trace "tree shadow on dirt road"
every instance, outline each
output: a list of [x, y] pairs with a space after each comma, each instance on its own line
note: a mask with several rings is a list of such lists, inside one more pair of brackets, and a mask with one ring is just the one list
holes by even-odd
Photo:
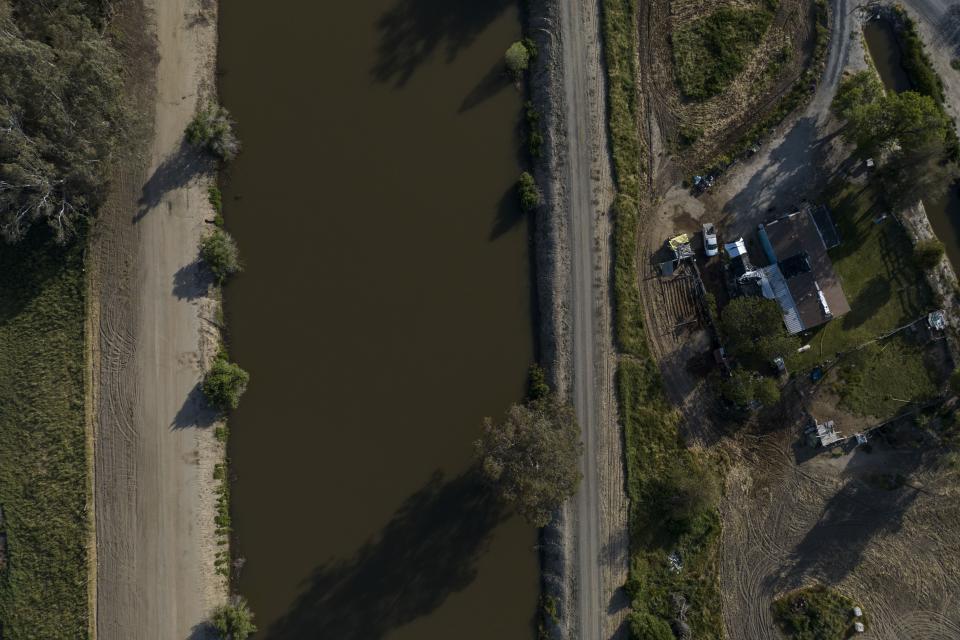
[[437, 49], [444, 48], [446, 62], [452, 62], [460, 52], [471, 44], [479, 34], [507, 9], [515, 4], [514, 0], [399, 0], [377, 20], [376, 26], [379, 36], [376, 61], [371, 73], [378, 82], [391, 83], [398, 88], [403, 87], [418, 68], [433, 56]]
[[144, 185], [141, 197], [138, 202], [138, 210], [133, 219], [134, 224], [139, 221], [162, 202], [165, 195], [188, 184], [193, 178], [203, 172], [212, 170], [214, 165], [210, 157], [193, 146], [183, 139], [179, 147], [168, 155], [155, 170]]
[[342, 640], [379, 640], [393, 630], [433, 611], [451, 595], [467, 587], [475, 579], [477, 561], [487, 550], [493, 530], [505, 517], [504, 509], [475, 473], [469, 471], [449, 481], [438, 471], [433, 474], [426, 485], [407, 499], [376, 538], [368, 542], [350, 559], [329, 562], [316, 568], [292, 609], [268, 629], [264, 637], [270, 640], [291, 640], [323, 638]]

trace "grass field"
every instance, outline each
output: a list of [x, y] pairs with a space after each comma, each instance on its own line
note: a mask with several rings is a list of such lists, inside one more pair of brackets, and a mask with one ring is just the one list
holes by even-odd
[[832, 359], [836, 353], [846, 351], [912, 321], [933, 308], [933, 297], [922, 272], [914, 263], [912, 246], [905, 230], [891, 217], [880, 223], [873, 221], [884, 213], [871, 189], [860, 186], [848, 186], [829, 193], [827, 198], [841, 237], [841, 245], [830, 252], [834, 267], [841, 279], [844, 292], [851, 306], [851, 312], [813, 331], [809, 341], [812, 349], [791, 359], [792, 368], [808, 369], [818, 362]]
[[[793, 592], [774, 602], [772, 608], [775, 620], [780, 628], [790, 640], [845, 640], [854, 635], [852, 610], [855, 603], [841, 594], [820, 585]], [[859, 620], [866, 625], [866, 619]]]
[[86, 545], [88, 536], [87, 485], [84, 420], [84, 284], [80, 242], [65, 250], [36, 240], [37, 232], [16, 247], [0, 245], [0, 498], [7, 541], [4, 567], [0, 572], [0, 636], [6, 640], [29, 638], [86, 638], [88, 629]]
[[[663, 396], [659, 370], [651, 360], [641, 361], [630, 359], [622, 361], [617, 373], [617, 387], [620, 409], [625, 431], [627, 471], [627, 491], [630, 502], [631, 565], [627, 589], [631, 596], [634, 616], [650, 615], [666, 623], [676, 616], [672, 594], [682, 595], [690, 605], [687, 620], [695, 637], [710, 640], [722, 638], [722, 617], [719, 587], [718, 546], [720, 529], [719, 516], [715, 507], [702, 512], [693, 520], [689, 530], [679, 535], [664, 528], [656, 506], [663, 498], [657, 493], [662, 478], [677, 467], [689, 469], [690, 473], [713, 473], [706, 464], [694, 459], [694, 455], [685, 445], [678, 431], [678, 417]], [[683, 567], [678, 571], [671, 567], [668, 558], [674, 552], [682, 559]]]
[[681, 92], [689, 99], [701, 101], [721, 93], [744, 68], [750, 55], [756, 48], [770, 25], [776, 6], [775, 2], [754, 8], [724, 7], [679, 28], [672, 34], [672, 50], [676, 75]]
[[912, 407], [912, 403], [930, 400], [936, 396], [941, 386], [936, 367], [928, 361], [928, 350], [923, 346], [910, 341], [907, 334], [899, 334], [890, 339], [870, 345], [844, 358], [839, 365], [837, 391], [843, 408], [857, 415], [886, 418]]

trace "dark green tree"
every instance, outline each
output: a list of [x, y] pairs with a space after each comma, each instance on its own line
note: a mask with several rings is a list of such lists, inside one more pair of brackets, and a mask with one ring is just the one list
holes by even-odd
[[934, 237], [917, 243], [914, 248], [914, 260], [921, 269], [928, 270], [937, 266], [940, 262], [945, 251], [943, 243]]
[[539, 527], [547, 525], [553, 513], [565, 500], [574, 494], [580, 481], [579, 460], [582, 450], [579, 427], [572, 407], [553, 395], [533, 402], [512, 405], [499, 424], [488, 418], [484, 420], [481, 438], [474, 443], [476, 456], [482, 473], [495, 489], [501, 498], [529, 522]]
[[249, 374], [236, 364], [229, 361], [225, 352], [221, 352], [215, 359], [210, 369], [205, 376], [202, 385], [202, 389], [209, 402], [215, 407], [222, 410], [236, 409], [249, 381]]
[[242, 270], [242, 266], [237, 246], [232, 236], [222, 229], [216, 229], [202, 240], [200, 246], [200, 255], [210, 268], [219, 283], [223, 283], [226, 279]]
[[681, 464], [672, 466], [654, 485], [655, 494], [650, 502], [658, 507], [659, 513], [651, 515], [661, 518], [667, 529], [676, 535], [681, 535], [692, 530], [698, 521], [715, 509], [720, 495], [719, 486], [715, 474], [704, 468], [697, 462], [689, 462], [697, 468], [691, 469]]
[[723, 310], [721, 316], [721, 330], [729, 342], [730, 350], [739, 357], [769, 361], [778, 356], [786, 355], [796, 348], [797, 339], [786, 332], [781, 309], [776, 301], [758, 297], [745, 297], [734, 298]]
[[635, 611], [630, 616], [630, 640], [675, 640], [675, 637], [668, 623], [662, 619], [643, 611]]
[[531, 213], [541, 204], [542, 196], [540, 191], [532, 175], [526, 172], [522, 172], [518, 181], [518, 190], [521, 209], [526, 213]]

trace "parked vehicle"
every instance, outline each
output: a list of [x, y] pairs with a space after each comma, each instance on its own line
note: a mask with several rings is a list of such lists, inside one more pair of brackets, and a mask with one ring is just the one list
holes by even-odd
[[711, 223], [707, 223], [703, 225], [704, 250], [707, 257], [712, 257], [718, 255], [718, 240], [715, 225]]

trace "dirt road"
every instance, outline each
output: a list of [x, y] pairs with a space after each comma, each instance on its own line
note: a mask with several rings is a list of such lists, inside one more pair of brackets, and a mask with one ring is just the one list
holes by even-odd
[[[155, 37], [156, 54], [142, 56], [146, 78], [155, 64], [155, 86], [140, 87], [155, 98], [152, 106], [153, 134], [139, 171], [135, 165], [120, 168], [110, 201], [95, 231], [92, 291], [99, 302], [91, 319], [101, 366], [96, 368], [95, 485], [97, 540], [96, 626], [99, 640], [140, 639], [176, 640], [202, 637], [201, 623], [226, 594], [226, 582], [215, 574], [213, 466], [222, 455], [210, 429], [197, 429], [211, 418], [197, 396], [202, 364], [212, 353], [214, 336], [199, 316], [211, 313], [213, 302], [204, 295], [196, 260], [198, 240], [206, 213], [206, 166], [200, 157], [182, 146], [183, 133], [195, 110], [199, 92], [212, 86], [216, 43], [215, 9], [205, 0], [146, 0], [146, 25]], [[142, 11], [128, 3], [121, 11]]]
[[575, 596], [570, 637], [585, 640], [613, 637], [621, 625], [626, 605], [616, 601], [617, 590], [626, 580], [627, 562], [626, 498], [623, 492], [621, 437], [614, 410], [613, 377], [615, 367], [607, 281], [610, 268], [610, 227], [608, 214], [612, 193], [605, 118], [605, 92], [600, 41], [600, 9], [596, 0], [561, 0], [560, 5], [560, 34], [567, 145], [565, 176], [570, 231], [572, 289], [571, 294], [573, 385], [573, 398], [581, 428], [585, 450], [582, 462], [583, 483], [575, 499], [573, 535]]

